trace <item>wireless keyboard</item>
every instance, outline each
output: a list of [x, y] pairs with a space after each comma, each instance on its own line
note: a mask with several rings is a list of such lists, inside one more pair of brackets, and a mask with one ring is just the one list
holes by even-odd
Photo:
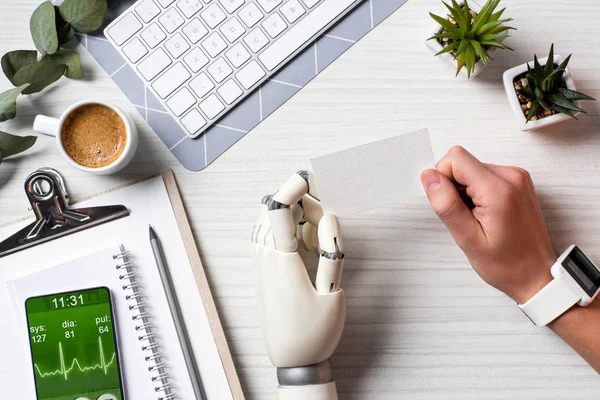
[[103, 30], [106, 37], [118, 50], [189, 136], [196, 137], [201, 134], [308, 45], [318, 36], [363, 0], [139, 0]]

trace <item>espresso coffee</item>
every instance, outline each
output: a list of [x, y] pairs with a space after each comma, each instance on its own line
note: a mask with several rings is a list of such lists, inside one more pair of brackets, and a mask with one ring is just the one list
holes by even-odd
[[63, 125], [61, 133], [61, 142], [68, 156], [80, 165], [91, 168], [99, 168], [109, 165], [119, 158], [125, 148], [127, 140], [127, 132], [124, 122], [117, 112], [106, 106], [99, 104], [87, 104], [76, 109], [68, 116]]

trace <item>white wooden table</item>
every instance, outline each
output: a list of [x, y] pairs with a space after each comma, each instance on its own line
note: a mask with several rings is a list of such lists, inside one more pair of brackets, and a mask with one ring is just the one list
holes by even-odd
[[[600, 100], [600, 4], [595, 0], [503, 0], [518, 30], [507, 42], [516, 52], [499, 52], [492, 64], [473, 81], [456, 80], [443, 62], [435, 59], [423, 44], [431, 26], [428, 11], [441, 12], [439, 0], [412, 0], [357, 44], [282, 107], [203, 172], [191, 173], [182, 168], [93, 59], [81, 48], [86, 79], [80, 82], [65, 79], [44, 93], [19, 100], [19, 118], [0, 127], [12, 133], [30, 134], [33, 119], [37, 112], [55, 116], [76, 100], [97, 96], [114, 102], [135, 116], [140, 132], [140, 147], [131, 165], [114, 177], [92, 177], [67, 166], [51, 138], [41, 137], [35, 147], [24, 155], [6, 160], [0, 166], [0, 224], [28, 213], [22, 185], [25, 177], [38, 167], [51, 166], [64, 173], [71, 196], [76, 199], [167, 168], [174, 168], [248, 400], [275, 399], [276, 379], [261, 339], [249, 257], [249, 238], [262, 194], [273, 192], [293, 171], [310, 168], [310, 158], [337, 150], [425, 127], [429, 128], [437, 160], [454, 144], [461, 144], [485, 161], [523, 166], [532, 173], [557, 251], [577, 242], [595, 259], [600, 259], [600, 102], [585, 103], [590, 115], [539, 132], [521, 133], [512, 114], [500, 80], [503, 70], [546, 54], [552, 42], [561, 54], [574, 54], [570, 65], [579, 89]], [[556, 399], [597, 397], [600, 380], [590, 367], [548, 330], [534, 328], [512, 302], [480, 281], [426, 202], [425, 197], [344, 220], [347, 259], [343, 282], [349, 302], [347, 327], [340, 348], [332, 360], [342, 399]], [[0, 52], [32, 47], [27, 21], [38, 0], [0, 0]], [[8, 394], [12, 384], [0, 376], [0, 387]], [[10, 87], [5, 78], [0, 80], [1, 90]]]

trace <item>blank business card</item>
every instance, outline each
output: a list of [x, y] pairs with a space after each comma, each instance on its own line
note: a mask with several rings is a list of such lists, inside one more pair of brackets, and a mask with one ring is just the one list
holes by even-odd
[[403, 199], [425, 195], [420, 180], [421, 171], [435, 166], [428, 130], [424, 129], [410, 133], [367, 144], [319, 157], [311, 160], [324, 213], [333, 213], [340, 217], [352, 215], [364, 211], [399, 202]]

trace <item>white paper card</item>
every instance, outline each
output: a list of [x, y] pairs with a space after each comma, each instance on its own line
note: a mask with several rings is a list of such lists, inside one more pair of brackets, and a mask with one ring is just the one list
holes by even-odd
[[419, 175], [424, 170], [435, 166], [428, 130], [424, 129], [410, 133], [340, 151], [313, 159], [312, 164], [324, 213], [333, 213], [340, 217], [349, 215], [395, 203], [407, 198], [420, 196], [424, 194]]

